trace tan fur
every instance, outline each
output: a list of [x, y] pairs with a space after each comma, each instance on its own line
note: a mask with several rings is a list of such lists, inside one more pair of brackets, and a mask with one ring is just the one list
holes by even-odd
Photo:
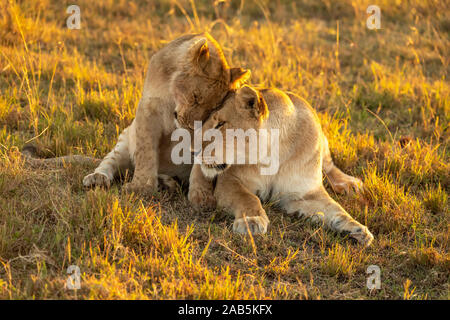
[[[98, 185], [109, 186], [118, 171], [135, 167], [132, 181], [124, 186], [125, 190], [147, 194], [155, 191], [158, 186], [158, 175], [176, 176], [182, 180], [188, 180], [192, 165], [174, 165], [170, 158], [172, 148], [176, 143], [171, 141], [170, 136], [175, 127], [174, 114], [179, 126], [191, 128], [194, 120], [201, 120], [208, 116], [226, 94], [229, 89], [238, 87], [240, 83], [249, 77], [249, 71], [238, 68], [229, 68], [220, 47], [208, 33], [184, 35], [173, 41], [153, 55], [149, 64], [142, 94], [134, 120], [131, 125], [122, 132], [115, 147], [94, 171], [83, 179], [84, 186], [89, 187]], [[194, 175], [191, 179], [193, 183], [191, 187], [190, 198], [197, 206], [213, 206], [215, 201], [213, 196], [211, 183], [199, 175]], [[206, 193], [203, 197], [194, 197], [197, 192]]]
[[[203, 126], [204, 131], [218, 126], [223, 135], [224, 148], [222, 152], [226, 156], [226, 129], [279, 129], [279, 171], [272, 175], [262, 175], [260, 169], [265, 166], [261, 163], [253, 164], [218, 166], [224, 163], [202, 164], [201, 169], [209, 178], [217, 174], [217, 182], [215, 193], [218, 205], [232, 212], [235, 216], [233, 231], [240, 233], [266, 233], [269, 221], [259, 199], [275, 201], [278, 205], [289, 213], [294, 213], [322, 223], [326, 226], [339, 232], [346, 232], [364, 245], [369, 245], [374, 238], [367, 228], [355, 220], [336, 202], [327, 194], [322, 181], [322, 169], [329, 178], [331, 184], [338, 191], [345, 191], [353, 188], [358, 189], [362, 187], [362, 182], [358, 179], [342, 173], [332, 162], [327, 141], [322, 131], [317, 115], [307, 102], [295, 95], [285, 93], [276, 89], [258, 90], [245, 86], [234, 93], [225, 103], [223, 108], [213, 113]], [[203, 142], [204, 149], [210, 142]], [[269, 150], [275, 146], [269, 144]]]

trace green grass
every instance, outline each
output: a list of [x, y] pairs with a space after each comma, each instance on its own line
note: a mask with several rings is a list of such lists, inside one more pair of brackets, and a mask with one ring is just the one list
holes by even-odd
[[[66, 6], [52, 1], [12, 1], [0, 3], [0, 239], [0, 298], [7, 299], [294, 299], [450, 299], [449, 208], [450, 169], [449, 162], [450, 85], [448, 81], [450, 37], [448, 1], [380, 1], [382, 30], [366, 29], [366, 8], [373, 2], [364, 0], [352, 1], [306, 0], [301, 2], [256, 0], [227, 1], [225, 7], [215, 7], [207, 0], [119, 1], [78, 1], [81, 11], [81, 30], [68, 30], [65, 25]], [[70, 154], [81, 154], [102, 157], [112, 148], [118, 135], [133, 119], [150, 55], [181, 34], [209, 30], [223, 47], [230, 65], [252, 69], [251, 83], [292, 91], [304, 97], [317, 109], [336, 164], [346, 172], [361, 178], [367, 187], [362, 194], [347, 196], [332, 194], [357, 220], [366, 224], [376, 237], [372, 247], [362, 250], [346, 237], [280, 212], [270, 204], [265, 204], [271, 223], [267, 235], [251, 238], [232, 234], [231, 227], [233, 218], [218, 209], [212, 213], [194, 213], [187, 200], [185, 188], [174, 194], [160, 192], [151, 199], [142, 199], [121, 194], [121, 184], [117, 183], [109, 190], [83, 190], [82, 179], [95, 166], [69, 165], [63, 168], [36, 169], [24, 165], [18, 152], [28, 141], [38, 145], [46, 157]], [[381, 267], [381, 290], [366, 289], [366, 269], [370, 264]], [[77, 264], [81, 271], [81, 290], [66, 289], [67, 266]]]

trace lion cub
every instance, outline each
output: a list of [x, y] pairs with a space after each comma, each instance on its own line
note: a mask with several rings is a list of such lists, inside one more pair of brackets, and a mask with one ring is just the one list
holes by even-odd
[[[84, 186], [89, 187], [98, 185], [109, 186], [119, 170], [134, 169], [133, 180], [125, 186], [125, 190], [143, 193], [151, 193], [158, 188], [158, 177], [164, 181], [176, 176], [183, 180], [188, 180], [192, 165], [174, 165], [170, 157], [174, 144], [170, 138], [172, 131], [176, 129], [174, 115], [178, 125], [189, 128], [193, 127], [193, 121], [205, 119], [210, 113], [222, 101], [229, 90], [237, 87], [250, 76], [250, 71], [239, 68], [230, 68], [218, 43], [207, 33], [186, 35], [172, 41], [152, 56], [147, 71], [141, 98], [138, 105], [135, 118], [129, 127], [122, 132], [115, 147], [102, 161], [95, 171], [82, 179]], [[212, 194], [212, 185], [203, 178], [197, 165], [192, 172], [189, 198], [194, 205], [215, 206], [215, 200]]]
[[[272, 200], [289, 213], [295, 213], [319, 222], [336, 231], [347, 233], [363, 245], [369, 245], [373, 239], [371, 232], [363, 225], [354, 219], [335, 201], [331, 198], [323, 186], [322, 171], [327, 175], [336, 191], [362, 188], [362, 182], [358, 179], [347, 175], [334, 166], [330, 154], [327, 140], [324, 135], [315, 112], [306, 101], [295, 95], [275, 89], [258, 90], [245, 86], [231, 94], [224, 104], [223, 108], [213, 113], [204, 124], [202, 129], [204, 133], [211, 129], [221, 130], [222, 142], [210, 150], [208, 160], [203, 153], [202, 172], [209, 178], [218, 177], [214, 193], [218, 205], [232, 212], [235, 216], [233, 231], [240, 233], [266, 233], [269, 221], [260, 200]], [[238, 159], [249, 155], [251, 138], [244, 148], [235, 147], [234, 136], [226, 134], [236, 129], [241, 129], [248, 134], [253, 130], [261, 132], [263, 128], [267, 135], [267, 150], [279, 165], [269, 175], [262, 170], [273, 165], [260, 158], [253, 164], [233, 164]], [[203, 150], [212, 145], [210, 142], [203, 142]], [[260, 134], [257, 150], [263, 148]], [[232, 150], [236, 157], [227, 157]]]

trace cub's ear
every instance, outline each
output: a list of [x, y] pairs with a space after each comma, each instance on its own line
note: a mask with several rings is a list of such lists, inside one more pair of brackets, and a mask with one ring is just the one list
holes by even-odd
[[209, 49], [206, 38], [202, 38], [192, 45], [189, 51], [193, 64], [201, 70], [203, 71], [206, 67], [209, 61], [210, 57]]
[[249, 69], [237, 68], [231, 68], [230, 70], [230, 74], [231, 84], [233, 88], [239, 88], [243, 83], [249, 79], [251, 75], [251, 71]]
[[251, 110], [254, 116], [259, 119], [263, 119], [267, 117], [269, 112], [267, 105], [264, 99], [260, 93], [256, 90], [246, 85], [240, 89], [240, 94], [241, 100], [245, 108]]

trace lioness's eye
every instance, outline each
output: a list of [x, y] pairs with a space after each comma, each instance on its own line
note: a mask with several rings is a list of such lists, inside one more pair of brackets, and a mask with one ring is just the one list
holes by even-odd
[[225, 124], [225, 121], [223, 121], [219, 122], [216, 126], [215, 129], [217, 129], [221, 127]]

